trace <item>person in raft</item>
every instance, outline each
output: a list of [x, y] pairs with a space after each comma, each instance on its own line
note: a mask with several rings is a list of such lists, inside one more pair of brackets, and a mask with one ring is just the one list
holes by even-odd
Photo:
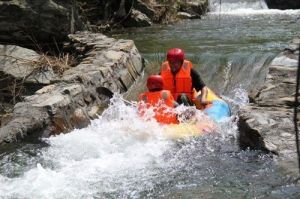
[[[160, 75], [162, 76], [164, 83], [163, 90], [169, 90], [172, 94], [174, 98], [179, 104], [190, 105], [190, 106], [195, 104], [198, 107], [205, 107], [207, 104], [207, 96], [208, 90], [206, 86], [202, 80], [199, 74], [193, 67], [191, 62], [185, 59], [185, 54], [183, 50], [179, 48], [171, 48], [167, 53], [167, 60], [162, 63], [160, 71]], [[201, 90], [201, 94], [197, 93]]]
[[172, 111], [178, 104], [174, 99], [170, 91], [168, 90], [163, 90], [164, 84], [163, 78], [159, 75], [152, 75], [148, 77], [147, 81], [147, 85], [148, 91], [145, 92], [139, 95], [139, 102], [143, 102], [144, 103], [139, 103], [138, 109], [141, 116], [145, 115], [145, 110], [153, 106], [153, 110], [155, 114], [155, 118], [157, 122], [164, 124], [178, 124], [177, 116], [175, 112], [173, 111]]

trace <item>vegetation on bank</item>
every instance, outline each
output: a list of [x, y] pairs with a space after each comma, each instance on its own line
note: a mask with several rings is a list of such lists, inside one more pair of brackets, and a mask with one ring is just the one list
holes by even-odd
[[[24, 97], [32, 93], [36, 90], [43, 86], [38, 83], [31, 83], [30, 79], [36, 76], [46, 76], [50, 69], [57, 77], [61, 77], [65, 71], [78, 64], [78, 62], [74, 56], [68, 53], [61, 53], [55, 56], [40, 52], [40, 57], [36, 60], [27, 59], [10, 56], [5, 57], [11, 59], [21, 65], [26, 65], [31, 67], [30, 72], [24, 71], [27, 74], [20, 78], [15, 78], [9, 74], [1, 74], [0, 79], [1, 86], [0, 87], [0, 127], [4, 125], [9, 119], [12, 115], [13, 108], [16, 103], [23, 101]], [[2, 57], [0, 54], [0, 58]]]

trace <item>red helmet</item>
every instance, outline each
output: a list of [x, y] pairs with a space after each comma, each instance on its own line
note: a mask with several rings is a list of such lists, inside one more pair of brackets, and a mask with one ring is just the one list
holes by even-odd
[[163, 88], [163, 78], [159, 75], [152, 75], [148, 77], [147, 82], [147, 87], [150, 91], [155, 90], [162, 90]]
[[167, 53], [167, 60], [170, 61], [178, 61], [183, 62], [185, 57], [184, 52], [182, 49], [178, 48], [174, 48], [170, 49]]

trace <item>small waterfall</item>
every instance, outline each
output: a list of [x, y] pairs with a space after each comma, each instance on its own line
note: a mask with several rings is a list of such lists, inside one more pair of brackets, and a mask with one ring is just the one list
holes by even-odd
[[237, 10], [264, 10], [268, 9], [268, 7], [265, 1], [266, 0], [210, 0], [209, 5], [211, 13], [212, 12], [231, 12]]

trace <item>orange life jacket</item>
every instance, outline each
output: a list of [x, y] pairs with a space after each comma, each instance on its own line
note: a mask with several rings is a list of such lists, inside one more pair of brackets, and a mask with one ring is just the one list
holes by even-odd
[[184, 60], [184, 61], [179, 71], [178, 71], [175, 76], [171, 71], [171, 69], [168, 61], [166, 61], [162, 64], [160, 74], [163, 78], [164, 82], [164, 89], [167, 90], [171, 91], [172, 94], [175, 100], [177, 100], [178, 96], [184, 92], [191, 101], [193, 96], [192, 81], [191, 74], [192, 64], [190, 61]]
[[179, 123], [176, 114], [173, 112], [168, 112], [168, 107], [173, 109], [174, 105], [174, 99], [170, 91], [166, 90], [161, 90], [163, 91], [146, 92], [142, 94], [139, 96], [139, 100], [144, 102], [146, 103], [146, 107], [145, 106], [143, 107], [139, 106], [139, 114], [143, 116], [145, 112], [145, 108], [154, 107], [153, 108], [155, 109], [153, 109], [155, 113], [155, 118], [159, 123], [166, 124], [175, 124]]

